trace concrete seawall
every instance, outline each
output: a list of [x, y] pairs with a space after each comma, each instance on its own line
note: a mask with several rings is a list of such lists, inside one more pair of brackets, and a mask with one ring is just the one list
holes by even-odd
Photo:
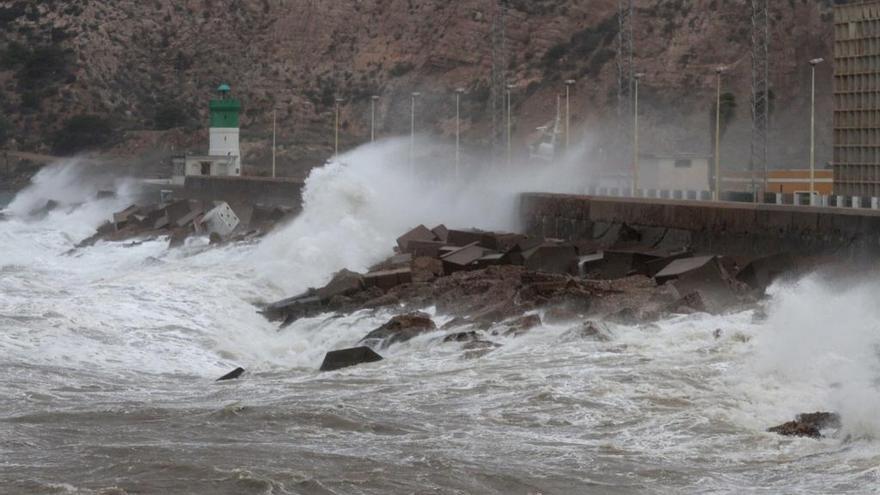
[[831, 254], [851, 256], [880, 255], [880, 211], [839, 208], [798, 207], [761, 204], [583, 196], [537, 193], [522, 194], [520, 215], [526, 233], [570, 240], [593, 240], [601, 243], [607, 232], [624, 224], [641, 229], [644, 236], [651, 236], [661, 245], [665, 238], [673, 237], [679, 242], [685, 239], [695, 250], [730, 255], [751, 255], [784, 252], [806, 255], [826, 255]]
[[258, 177], [220, 177], [188, 176], [180, 193], [184, 197], [192, 199], [211, 200], [220, 200], [230, 202], [250, 202], [273, 206], [285, 206], [299, 209], [301, 205], [301, 192], [304, 181], [292, 179], [277, 179]]

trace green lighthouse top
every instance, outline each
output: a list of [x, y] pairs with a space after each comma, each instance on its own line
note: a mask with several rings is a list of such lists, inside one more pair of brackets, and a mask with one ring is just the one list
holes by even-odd
[[218, 86], [217, 90], [220, 94], [220, 99], [212, 99], [209, 104], [210, 112], [210, 127], [215, 128], [239, 128], [239, 113], [241, 109], [241, 105], [239, 101], [235, 99], [229, 99], [228, 95], [231, 89], [228, 84], [223, 83]]

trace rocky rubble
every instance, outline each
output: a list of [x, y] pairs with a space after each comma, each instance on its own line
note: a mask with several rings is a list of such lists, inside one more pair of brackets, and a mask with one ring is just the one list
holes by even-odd
[[823, 430], [840, 428], [841, 424], [839, 414], [828, 412], [815, 412], [813, 413], [806, 413], [797, 415], [794, 421], [790, 421], [774, 427], [770, 428], [766, 431], [785, 436], [794, 436], [814, 438], [822, 438], [822, 432]]
[[394, 255], [362, 274], [346, 270], [336, 273], [327, 285], [262, 307], [263, 315], [286, 326], [300, 318], [328, 312], [346, 313], [369, 308], [391, 308], [400, 315], [364, 337], [360, 344], [380, 348], [438, 329], [426, 314], [416, 312], [431, 305], [441, 314], [454, 317], [442, 330], [452, 330], [441, 341], [464, 343], [486, 349], [483, 332], [510, 337], [520, 336], [544, 324], [579, 323], [566, 336], [607, 341], [612, 335], [602, 321], [632, 325], [654, 321], [667, 315], [700, 312], [718, 313], [756, 302], [771, 280], [795, 268], [787, 254], [757, 259], [735, 260], [715, 255], [693, 253], [689, 246], [665, 243], [663, 248], [640, 243], [641, 236], [624, 224], [611, 229], [602, 244], [534, 238], [519, 234], [421, 225], [398, 237]]
[[188, 237], [199, 235], [207, 236], [212, 244], [253, 239], [263, 236], [292, 214], [291, 210], [279, 207], [267, 208], [256, 204], [216, 202], [208, 202], [196, 200], [181, 199], [145, 205], [134, 204], [113, 214], [112, 218], [100, 226], [95, 234], [79, 242], [74, 249], [91, 246], [100, 241], [144, 240], [167, 236], [169, 240], [169, 248], [181, 247]]

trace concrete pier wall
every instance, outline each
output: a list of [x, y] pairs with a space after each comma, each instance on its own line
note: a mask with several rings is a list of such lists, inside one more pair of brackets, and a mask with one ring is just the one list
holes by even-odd
[[183, 188], [179, 193], [184, 197], [194, 199], [234, 202], [242, 201], [274, 206], [285, 206], [299, 209], [301, 205], [301, 192], [303, 185], [302, 180], [286, 179], [277, 179], [257, 177], [223, 177], [187, 176]]
[[661, 244], [665, 236], [685, 239], [695, 250], [730, 255], [750, 255], [783, 252], [806, 255], [845, 255], [849, 256], [880, 255], [880, 211], [845, 208], [800, 207], [762, 204], [580, 196], [539, 193], [526, 193], [521, 198], [521, 219], [526, 233], [570, 240], [594, 240], [600, 242], [607, 231], [621, 224], [644, 229]]

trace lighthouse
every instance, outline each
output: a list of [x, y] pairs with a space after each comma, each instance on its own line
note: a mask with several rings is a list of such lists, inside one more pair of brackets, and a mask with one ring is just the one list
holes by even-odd
[[224, 175], [241, 176], [241, 155], [239, 143], [239, 116], [241, 109], [241, 103], [229, 95], [231, 89], [229, 85], [224, 83], [217, 88], [218, 98], [210, 101], [209, 155], [213, 158], [226, 158], [218, 162], [215, 170], [211, 170], [209, 175]]

